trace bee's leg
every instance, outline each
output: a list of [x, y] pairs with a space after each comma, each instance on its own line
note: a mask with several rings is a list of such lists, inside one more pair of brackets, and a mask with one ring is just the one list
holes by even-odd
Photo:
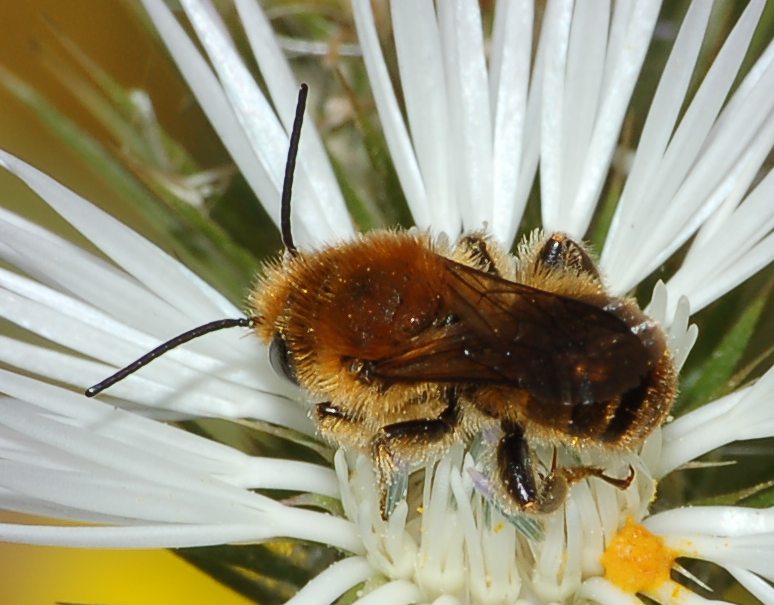
[[465, 251], [474, 267], [486, 273], [499, 276], [500, 272], [497, 267], [495, 260], [490, 251], [486, 239], [483, 235], [476, 233], [472, 233], [464, 236], [458, 241], [457, 246], [461, 249]]
[[315, 405], [313, 414], [322, 431], [325, 431], [329, 425], [336, 424], [343, 422], [350, 423], [357, 423], [357, 420], [343, 411], [341, 409], [330, 402], [323, 402]]
[[584, 247], [567, 236], [561, 233], [554, 233], [545, 241], [537, 254], [536, 261], [536, 271], [538, 266], [567, 271], [571, 271], [577, 274], [587, 274], [599, 281], [600, 276], [594, 262]]
[[597, 477], [620, 489], [627, 489], [634, 478], [634, 470], [631, 466], [628, 478], [620, 479], [606, 476], [601, 468], [585, 466], [556, 468], [556, 454], [551, 469], [538, 485], [536, 481], [531, 460], [531, 454], [522, 429], [518, 424], [509, 424], [503, 427], [505, 434], [501, 439], [497, 448], [497, 458], [499, 473], [506, 491], [520, 509], [526, 512], [542, 514], [554, 512], [563, 504], [572, 485], [589, 477]]
[[315, 405], [312, 413], [318, 427], [323, 435], [336, 434], [340, 433], [342, 429], [351, 427], [353, 429], [360, 424], [359, 420], [348, 414], [338, 407], [333, 404], [329, 401], [325, 401]]
[[331, 402], [323, 402], [315, 405], [312, 411], [312, 417], [321, 435], [337, 445], [353, 448], [361, 448], [367, 444], [367, 439], [362, 438], [363, 430], [362, 425], [364, 420], [342, 409]]
[[383, 520], [388, 518], [398, 498], [393, 497], [394, 502], [388, 501], [388, 493], [395, 479], [403, 469], [398, 466], [400, 462], [415, 459], [415, 449], [420, 448], [423, 452], [434, 445], [443, 446], [453, 434], [459, 424], [459, 420], [456, 389], [447, 389], [446, 394], [446, 406], [437, 418], [417, 419], [383, 426], [371, 442], [371, 451], [381, 492], [380, 508]]

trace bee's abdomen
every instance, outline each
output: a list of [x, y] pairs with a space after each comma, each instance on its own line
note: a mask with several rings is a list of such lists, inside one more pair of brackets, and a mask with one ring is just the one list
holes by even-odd
[[541, 426], [556, 437], [564, 435], [576, 440], [626, 447], [636, 447], [664, 420], [670, 409], [674, 398], [674, 369], [671, 356], [666, 350], [654, 367], [645, 375], [637, 386], [608, 401], [579, 403], [571, 405], [551, 405], [532, 397], [528, 398], [523, 413], [527, 420]]
[[671, 409], [674, 400], [676, 379], [673, 359], [668, 350], [664, 351], [657, 363], [643, 379], [640, 385], [623, 394], [619, 397], [613, 414], [600, 437], [603, 442], [624, 445], [637, 445], [649, 435], [654, 429], [662, 424]]

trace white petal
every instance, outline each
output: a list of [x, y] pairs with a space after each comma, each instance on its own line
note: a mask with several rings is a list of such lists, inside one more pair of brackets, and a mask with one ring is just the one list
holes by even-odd
[[572, 19], [572, 3], [568, 0], [558, 0], [547, 5], [541, 36], [541, 43], [545, 43], [546, 52], [543, 73], [543, 98], [541, 112], [541, 166], [540, 170], [541, 206], [544, 227], [549, 231], [556, 229], [549, 219], [559, 216], [562, 191], [561, 187], [563, 170], [562, 125], [565, 98], [564, 91], [567, 55]]
[[[544, 77], [546, 69], [546, 56], [549, 45], [549, 36], [545, 35], [545, 31], [550, 28], [550, 23], [544, 18], [542, 32], [537, 41], [537, 50], [534, 58], [532, 75], [529, 86], [525, 122], [526, 126], [523, 146], [522, 159], [516, 193], [512, 230], [512, 234], [516, 233], [522, 217], [522, 213], [533, 187], [541, 152], [541, 147]], [[512, 235], [501, 240], [510, 246], [513, 240]]]
[[[774, 238], [770, 233], [774, 226], [774, 205], [770, 204], [774, 196], [774, 171], [771, 171], [740, 204], [736, 207], [737, 196], [730, 196], [726, 199], [733, 205], [724, 204], [699, 232], [680, 268], [669, 281], [670, 298], [675, 295], [690, 295], [694, 313], [715, 300], [774, 260]], [[774, 132], [774, 119], [765, 128]], [[753, 174], [744, 182], [749, 183]], [[752, 164], [757, 167], [758, 161]]]
[[244, 524], [147, 525], [132, 527], [65, 527], [12, 524], [0, 523], [0, 541], [57, 546], [96, 548], [128, 548], [132, 549], [161, 548], [177, 548], [236, 543], [252, 543], [282, 537], [313, 541], [326, 544], [356, 553], [360, 551], [360, 544], [348, 523], [338, 518], [307, 511], [287, 511], [289, 519], [281, 519], [277, 514], [264, 514], [259, 522]]
[[279, 198], [278, 189], [269, 177], [268, 169], [260, 160], [252, 148], [242, 127], [219, 82], [193, 42], [162, 1], [155, 0], [144, 0], [143, 4], [150, 18], [202, 109], [237, 166], [263, 205], [277, 221], [277, 215], [270, 212], [275, 209]]
[[[310, 434], [313, 430], [302, 409], [282, 396], [260, 390], [260, 364], [266, 365], [265, 355], [253, 341], [256, 351], [234, 361], [228, 355], [224, 361], [180, 350], [173, 351], [111, 388], [110, 396], [125, 397], [131, 402], [159, 406], [193, 415], [262, 419]], [[0, 282], [28, 295], [23, 297], [11, 290], [0, 289], [0, 309], [4, 317], [56, 343], [98, 359], [104, 359], [115, 365], [107, 366], [77, 360], [68, 368], [79, 371], [64, 375], [67, 365], [48, 372], [44, 362], [52, 356], [41, 350], [39, 356], [28, 355], [39, 350], [24, 344], [10, 342], [0, 355], [9, 363], [51, 377], [55, 374], [65, 381], [80, 389], [94, 383], [158, 345], [159, 341], [148, 338], [75, 301], [8, 272], [0, 271]], [[235, 347], [245, 348], [238, 334], [231, 334]], [[275, 378], [262, 384], [267, 388], [278, 382]]]
[[[171, 304], [162, 300], [129, 275], [118, 270], [101, 259], [54, 235], [42, 230], [14, 214], [0, 209], [0, 257], [53, 289], [66, 292], [69, 296], [65, 296], [4, 270], [2, 280], [3, 286], [24, 296], [53, 306], [63, 305], [62, 313], [74, 313], [76, 317], [86, 317], [94, 321], [99, 317], [104, 319], [95, 325], [114, 328], [122, 321], [152, 334], [171, 329], [181, 331], [193, 322]], [[234, 308], [231, 315], [239, 316], [240, 312]], [[92, 306], [105, 313], [96, 313]]]
[[[220, 497], [225, 507], [229, 502], [259, 509], [272, 510], [278, 506], [275, 502], [262, 496], [241, 490], [206, 476], [201, 470], [191, 465], [190, 457], [166, 447], [140, 447], [143, 442], [147, 443], [147, 437], [137, 439], [138, 443], [126, 440], [126, 435], [118, 439], [110, 433], [112, 427], [143, 419], [107, 406], [103, 407], [96, 418], [88, 421], [55, 417], [35, 412], [32, 405], [20, 405], [14, 400], [0, 400], [3, 411], [2, 424], [9, 429], [85, 463], [87, 469], [95, 466], [120, 476], [136, 477], [137, 485], [152, 483], [173, 487], [207, 497]], [[14, 395], [34, 386], [40, 399], [34, 400], [36, 405], [49, 404], [43, 397], [51, 397], [55, 387], [44, 389], [45, 385], [31, 385], [18, 378], [14, 381], [3, 371], [2, 378], [2, 389]], [[76, 397], [73, 393], [59, 392], [57, 402], [71, 402]], [[83, 507], [88, 508], [89, 502], [85, 499]], [[76, 471], [84, 464], [79, 462]]]
[[634, 595], [625, 592], [610, 582], [600, 577], [594, 577], [585, 581], [576, 594], [576, 597], [604, 605], [642, 605], [642, 601]]
[[[734, 537], [755, 536], [774, 533], [774, 508], [762, 509], [745, 508], [738, 506], [695, 506], [669, 510], [649, 517], [643, 523], [649, 530], [664, 536], [697, 534], [695, 535]], [[770, 545], [774, 548], [774, 542]]]
[[201, 525], [149, 525], [133, 527], [67, 527], [12, 524], [0, 524], [0, 540], [17, 543], [89, 548], [120, 548], [124, 549], [175, 548], [258, 541], [274, 537], [272, 530], [253, 523], [222, 525], [217, 524]]
[[492, 124], [481, 17], [479, 6], [475, 0], [450, 0], [437, 5], [447, 79], [447, 93], [449, 103], [453, 138], [452, 142], [455, 168], [452, 177], [455, 181], [464, 228], [468, 230], [481, 229], [485, 223], [491, 221], [491, 209], [493, 193], [492, 172]]
[[402, 86], [413, 144], [430, 204], [431, 221], [436, 232], [444, 232], [453, 236], [460, 231], [461, 221], [454, 185], [452, 157], [451, 123], [447, 101], [447, 84], [444, 69], [440, 35], [432, 1], [424, 0], [420, 2], [397, 1], [391, 4], [394, 37]]
[[223, 523], [249, 523], [262, 521], [258, 511], [229, 506], [216, 495], [189, 492], [179, 486], [169, 486], [133, 480], [118, 473], [103, 473], [96, 470], [85, 472], [40, 469], [30, 465], [2, 461], [0, 483], [5, 488], [29, 498], [36, 499], [71, 508], [85, 509], [98, 515], [131, 520], [135, 522], [192, 524], [219, 521]]
[[707, 599], [687, 589], [683, 585], [671, 580], [660, 585], [657, 589], [646, 592], [646, 595], [656, 602], [666, 605], [672, 605], [678, 602], [682, 605], [735, 605], [732, 603], [724, 601]]
[[[611, 226], [610, 234], [602, 255], [602, 266], [607, 269], [613, 291], [625, 291], [659, 265], [692, 235], [723, 199], [715, 193], [733, 170], [738, 159], [752, 143], [774, 103], [761, 88], [756, 106], [745, 112], [746, 123], [736, 123], [732, 132], [728, 119], [722, 132], [710, 131], [736, 75], [758, 21], [763, 2], [751, 2], [731, 32], [668, 144], [672, 124], [682, 102], [681, 95], [662, 93], [668, 88], [677, 93], [686, 85], [701, 38], [710, 5], [695, 1], [689, 11], [664, 72], [645, 127], [633, 168]], [[623, 246], [636, 250], [635, 258], [621, 252]]]
[[614, 216], [601, 258], [601, 264], [609, 270], [616, 269], [623, 272], [621, 259], [615, 264], [625, 242], [634, 234], [638, 234], [637, 227], [644, 209], [645, 199], [653, 206], [659, 201], [645, 195], [661, 169], [660, 164], [675, 126], [685, 96], [709, 17], [711, 7], [709, 3], [693, 2], [684, 19], [668, 60], [664, 68], [641, 135], [633, 165]]
[[666, 425], [663, 430], [663, 448], [659, 467], [654, 474], [659, 478], [683, 464], [700, 456], [716, 448], [736, 440], [753, 439], [774, 436], [774, 406], [770, 405], [774, 395], [774, 368], [772, 368], [752, 386], [735, 392], [711, 403], [705, 405]]
[[[167, 305], [161, 304], [153, 295], [127, 280], [125, 276], [115, 273], [101, 274], [103, 288], [109, 289], [115, 286], [116, 297], [126, 294], [129, 300], [149, 314], [144, 320], [135, 312], [130, 315], [138, 320], [125, 319], [122, 313], [124, 304], [110, 301], [111, 296], [97, 297], [96, 303], [103, 303], [112, 317], [93, 307], [90, 298], [87, 303], [5, 270], [0, 270], [0, 286], [5, 292], [5, 299], [10, 305], [13, 300], [19, 300], [22, 307], [16, 317], [6, 310], [6, 317], [48, 338], [52, 338], [52, 332], [66, 328], [68, 323], [79, 326], [87, 326], [96, 333], [104, 333], [105, 337], [134, 344], [142, 351], [148, 351], [157, 339], [148, 337], [144, 332], [156, 333], [164, 339], [191, 327], [190, 321], [181, 323], [178, 314]], [[244, 346], [258, 343], [239, 343], [235, 349], [226, 345], [224, 335], [213, 335], [207, 342], [207, 348], [199, 346], [203, 353], [188, 353], [178, 357], [194, 367], [204, 370], [212, 366], [213, 359], [222, 358], [237, 360], [243, 355], [254, 356], [262, 347]], [[70, 273], [74, 278], [62, 276], [59, 280], [75, 288], [85, 280], [81, 276], [101, 275], [99, 271], [92, 271], [87, 259], [83, 262], [71, 262], [65, 250], [53, 257], [58, 259], [59, 274]], [[51, 320], [57, 319], [59, 325], [49, 327], [38, 325], [34, 320], [32, 311], [27, 315], [27, 304], [31, 308], [40, 308], [50, 314]], [[38, 252], [48, 251], [46, 246], [39, 246], [37, 242], [19, 242], [17, 249], [28, 255], [34, 255]], [[83, 338], [86, 342], [83, 351], [95, 357], [111, 359], [109, 353], [105, 358], [89, 348], [89, 340]], [[0, 232], [15, 244], [19, 241], [14, 233], [6, 232], [0, 223]], [[54, 264], [40, 262], [41, 271], [57, 272]], [[171, 329], [158, 324], [159, 315], [153, 316], [156, 311], [162, 318], [174, 323]], [[260, 381], [256, 384], [268, 386], [271, 381]], [[125, 283], [127, 288], [120, 287]]]
[[644, 525], [652, 531], [663, 536], [667, 546], [685, 556], [712, 561], [723, 566], [740, 567], [763, 576], [770, 580], [774, 579], [774, 568], [770, 565], [774, 554], [774, 508], [762, 509], [753, 509], [736, 506], [699, 506], [672, 510], [657, 514], [645, 520]]
[[352, 557], [335, 562], [309, 582], [292, 597], [285, 605], [316, 605], [334, 603], [338, 597], [358, 584], [367, 580], [374, 575], [374, 570], [364, 557]]
[[677, 307], [674, 312], [674, 316], [669, 326], [668, 331], [669, 345], [673, 355], [676, 370], [679, 372], [687, 359], [693, 346], [697, 340], [699, 331], [697, 326], [689, 323], [691, 309], [687, 298], [683, 295], [678, 301]]
[[604, 2], [561, 3], [549, 4], [545, 17], [544, 30], [550, 54], [544, 81], [544, 109], [542, 116], [541, 187], [543, 224], [548, 231], [561, 230], [581, 238], [591, 220], [599, 194], [604, 183], [626, 110], [646, 52], [659, 10], [660, 2], [617, 3], [610, 27], [610, 3]]
[[[56, 366], [53, 372], [71, 385], [82, 388], [103, 378], [173, 336], [214, 317], [203, 309], [194, 311], [200, 318], [190, 320], [175, 305], [178, 301], [195, 295], [184, 287], [176, 289], [173, 280], [166, 282], [177, 295], [163, 300], [134, 279], [92, 255], [6, 211], [0, 211], [1, 256], [65, 293], [61, 293], [6, 270], [0, 270], [0, 305], [6, 318], [48, 339], [97, 359], [109, 362], [112, 368], [74, 359], [66, 375], [64, 367]], [[172, 351], [113, 389], [111, 393], [149, 404], [163, 403], [188, 414], [259, 418], [310, 432], [311, 427], [303, 411], [271, 392], [292, 394], [268, 366], [265, 348], [253, 338], [243, 338], [244, 332], [237, 330], [212, 334]], [[8, 361], [46, 375], [43, 352], [41, 357], [27, 356], [32, 349], [10, 345], [2, 352]], [[146, 263], [151, 270], [157, 264], [153, 247]], [[81, 201], [87, 215], [94, 209]], [[230, 306], [233, 316], [240, 313]]]
[[[222, 23], [204, 8], [191, 17], [193, 25], [204, 29], [202, 42], [210, 53], [214, 53], [213, 63], [221, 72], [224, 84], [220, 83], [192, 41], [163, 2], [156, 0], [142, 0], [145, 8], [199, 103], [242, 173], [275, 223], [279, 223], [279, 203], [284, 164], [288, 149], [288, 138], [276, 115], [253, 82], [225, 33]], [[332, 241], [351, 230], [350, 223], [338, 224], [336, 230], [329, 230], [325, 217], [326, 211], [310, 193], [303, 167], [305, 160], [299, 157], [298, 195], [293, 197], [306, 209], [294, 224], [294, 234], [300, 243], [318, 244], [324, 241]], [[295, 95], [288, 102], [291, 107], [295, 107]], [[343, 212], [334, 210], [332, 214], [337, 218]]]
[[520, 196], [518, 187], [524, 181], [531, 183], [534, 173], [529, 174], [524, 170], [526, 133], [530, 130], [526, 120], [534, 13], [532, 3], [528, 0], [498, 0], [495, 11], [490, 66], [490, 95], [493, 119], [493, 197], [490, 229], [495, 238], [508, 247], [513, 240], [527, 199], [525, 192], [527, 187], [522, 186]]
[[[472, 498], [473, 492], [472, 481], [469, 473], [462, 474], [449, 473], [454, 500], [461, 514], [450, 523], [444, 523], [444, 517], [439, 514], [432, 532], [424, 533], [420, 553], [423, 562], [435, 553], [434, 561], [438, 568], [435, 572], [437, 579], [452, 575], [456, 565], [468, 570], [471, 596], [477, 602], [515, 602], [521, 591], [522, 580], [518, 573], [519, 563], [517, 556], [517, 536], [514, 526], [503, 526], [500, 532], [490, 532], [476, 523], [476, 501]], [[465, 534], [459, 554], [455, 553], [449, 538], [440, 538], [450, 533], [450, 527], [462, 525], [461, 530], [454, 533]], [[434, 483], [447, 481], [447, 471], [440, 470], [445, 461], [437, 466]], [[455, 584], [453, 578], [445, 577], [446, 587], [453, 588]], [[466, 562], [462, 556], [462, 547], [469, 557]], [[503, 521], [494, 516], [492, 526]], [[428, 562], [423, 565], [430, 568], [434, 563]], [[423, 522], [423, 530], [431, 524]], [[436, 547], [442, 552], [432, 553]]]
[[[256, 0], [237, 0], [235, 3], [263, 78], [286, 132], [291, 132], [294, 117], [298, 86], [294, 75], [278, 44], [270, 25]], [[323, 143], [311, 117], [306, 113], [299, 153], [299, 161], [309, 178], [311, 188], [322, 210], [321, 215], [327, 226], [323, 231], [331, 233], [340, 238], [352, 236], [351, 220], [346, 210], [343, 198]], [[303, 192], [294, 190], [294, 203], [297, 199], [299, 208], [304, 208]]]
[[[579, 154], [574, 165], [579, 169], [577, 191], [570, 190], [568, 199], [573, 203], [569, 209], [572, 217], [570, 226], [564, 226], [564, 219], [559, 219], [567, 231], [581, 235], [590, 223], [597, 200], [604, 184], [630, 99], [644, 60], [658, 15], [661, 2], [642, 0], [633, 5], [628, 20], [619, 17], [618, 13], [626, 12], [625, 3], [616, 4], [612, 27], [610, 32], [601, 94], [594, 117], [593, 129], [587, 143], [583, 137], [578, 137]], [[585, 64], [581, 61], [578, 73], [584, 78]], [[586, 43], [580, 36], [580, 47]], [[573, 116], [565, 116], [569, 120], [572, 125]]]
[[[269, 174], [277, 193], [271, 214], [276, 221], [279, 214], [279, 194], [283, 182], [289, 139], [282, 125], [270, 105], [249, 73], [213, 6], [207, 2], [199, 0], [183, 0], [181, 3], [220, 78], [221, 84], [254, 151]], [[326, 207], [343, 206], [343, 200], [339, 194], [334, 202], [329, 193], [336, 190], [336, 185], [323, 178], [313, 182], [308, 178], [307, 157], [300, 156], [295, 173], [294, 200], [294, 235], [300, 244], [315, 246], [342, 239], [352, 234], [351, 224], [343, 211], [336, 212], [346, 222], [340, 225], [332, 225], [326, 219]], [[282, 100], [294, 108], [296, 94]], [[299, 154], [306, 146], [301, 144]], [[320, 186], [320, 192], [315, 190], [314, 186]]]
[[396, 580], [382, 585], [377, 588], [363, 597], [354, 601], [353, 605], [381, 605], [388, 603], [391, 605], [409, 605], [415, 603], [420, 603], [422, 595], [416, 585], [412, 582], [404, 580]]
[[[253, 459], [233, 449], [160, 423], [154, 422], [73, 394], [58, 388], [4, 372], [0, 374], [1, 389], [23, 399], [0, 399], [0, 451], [5, 459], [0, 477], [0, 503], [30, 514], [49, 511], [67, 519], [135, 525], [126, 532], [113, 528], [50, 528], [3, 526], [0, 538], [21, 542], [124, 547], [164, 547], [252, 540], [281, 536], [320, 541], [355, 552], [361, 547], [350, 523], [320, 513], [290, 509], [270, 499], [243, 488], [295, 489], [335, 495], [337, 487], [330, 470], [291, 461]], [[170, 534], [163, 529], [156, 531], [159, 522], [189, 525]]]
[[745, 568], [770, 580], [774, 580], [774, 568], [770, 565], [774, 555], [774, 532], [730, 538], [723, 536], [698, 536], [694, 534], [669, 536], [665, 538], [666, 545], [670, 548], [683, 552], [692, 557], [710, 561], [722, 566], [731, 565]]
[[319, 494], [338, 499], [339, 494], [338, 485], [335, 474], [332, 469], [315, 464], [291, 460], [250, 457], [243, 461], [241, 468], [230, 470], [224, 480], [247, 489], [278, 489]]
[[[50, 468], [82, 469], [83, 465], [109, 467], [128, 474], [139, 463], [133, 459], [132, 452], [137, 449], [141, 458], [148, 451], [173, 466], [164, 472], [179, 476], [183, 475], [182, 469], [188, 469], [193, 473], [191, 482], [180, 487], [197, 488], [202, 482], [200, 473], [206, 473], [220, 481], [242, 487], [258, 487], [292, 489], [335, 495], [334, 476], [330, 470], [320, 466], [290, 461], [255, 459], [226, 446], [161, 423], [129, 413], [56, 387], [3, 371], [0, 375], [0, 388], [5, 392], [20, 399], [24, 405], [0, 399], [0, 405], [12, 409], [0, 424], [16, 431], [12, 439], [4, 444], [7, 459], [37, 463]], [[85, 435], [71, 442], [56, 430], [63, 424], [62, 432]], [[54, 466], [44, 458], [52, 450], [61, 458]], [[227, 488], [223, 496], [239, 501], [239, 493]], [[150, 471], [144, 475], [141, 470], [134, 474], [150, 481], [155, 475]], [[164, 484], [177, 479], [160, 475], [157, 482]], [[255, 501], [271, 507], [271, 501], [260, 499]], [[103, 456], [98, 453], [104, 446], [109, 451]], [[109, 444], [116, 444], [117, 450], [113, 453]], [[34, 421], [46, 409], [39, 422]], [[51, 441], [44, 439], [50, 433]]]
[[[544, 216], [544, 224], [549, 231], [561, 229], [579, 237], [585, 230], [578, 218], [591, 213], [586, 208], [574, 203], [577, 190], [584, 175], [585, 165], [600, 99], [610, 14], [610, 2], [575, 2], [566, 53], [564, 81], [561, 92], [566, 97], [562, 104], [561, 129], [560, 133], [562, 158], [560, 162], [561, 180], [559, 187], [559, 216]], [[610, 115], [605, 115], [605, 120], [615, 124]], [[592, 210], [596, 196], [590, 202]]]
[[432, 605], [462, 605], [461, 601], [455, 597], [450, 595], [442, 595], [436, 599], [432, 603]]
[[689, 324], [691, 309], [688, 299], [684, 296], [680, 297], [676, 304], [671, 304], [673, 296], [668, 291], [664, 283], [659, 280], [654, 288], [651, 301], [645, 309], [647, 315], [662, 325], [667, 333], [669, 347], [672, 353], [677, 371], [681, 369], [698, 337], [698, 327], [694, 324]]
[[756, 598], [766, 605], [774, 605], [774, 587], [756, 575], [744, 569], [733, 566], [726, 566], [726, 568], [732, 576]]
[[577, 508], [567, 515], [571, 529], [576, 530], [573, 536], [569, 530], [565, 536], [565, 522], [564, 515], [555, 515], [544, 523], [545, 536], [540, 546], [534, 571], [530, 579], [536, 592], [544, 602], [563, 601], [571, 596], [580, 584], [580, 570], [577, 561], [572, 565], [565, 568], [566, 555], [569, 551], [570, 541], [577, 541], [579, 532], [576, 520], [571, 519], [572, 515], [577, 514]]
[[221, 295], [177, 261], [109, 215], [95, 207], [79, 196], [36, 169], [7, 153], [0, 151], [0, 165], [20, 178], [48, 204], [108, 256], [162, 299], [172, 304], [182, 313], [194, 318], [203, 317], [218, 317], [233, 315], [235, 311], [234, 306]]
[[[136, 521], [114, 515], [103, 515], [91, 510], [85, 511], [81, 508], [71, 508], [53, 502], [37, 500], [28, 494], [18, 494], [0, 487], [0, 506], [2, 510], [52, 519], [56, 519], [76, 523], [110, 525], [135, 525], [140, 523]], [[126, 492], [121, 496], [126, 498]]]
[[432, 228], [432, 218], [430, 205], [414, 151], [391, 83], [377, 35], [373, 14], [369, 0], [354, 0], [352, 5], [355, 24], [363, 53], [363, 57], [386, 141], [399, 179], [416, 224], [421, 228]]

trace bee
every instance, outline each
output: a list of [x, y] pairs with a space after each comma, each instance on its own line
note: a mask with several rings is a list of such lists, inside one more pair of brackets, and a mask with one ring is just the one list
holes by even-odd
[[[291, 151], [283, 194], [281, 229], [286, 251], [283, 257], [267, 265], [249, 295], [250, 317], [213, 322], [176, 338], [86, 392], [93, 395], [172, 347], [217, 328], [238, 326], [251, 327], [268, 346], [271, 364], [278, 372], [303, 389], [314, 403], [310, 413], [321, 435], [335, 445], [369, 453], [382, 494], [382, 516], [388, 516], [385, 494], [399, 471], [441, 456], [453, 443], [468, 443], [489, 427], [499, 428], [501, 436], [495, 446], [493, 481], [512, 509], [544, 515], [559, 509], [574, 483], [593, 476], [624, 490], [633, 481], [633, 469], [621, 480], [594, 466], [556, 466], [540, 475], [533, 461], [534, 444], [565, 445], [577, 451], [592, 447], [614, 452], [634, 451], [669, 414], [676, 391], [676, 368], [661, 327], [641, 311], [634, 299], [610, 295], [587, 248], [563, 233], [534, 234], [522, 243], [515, 258], [483, 232], [468, 233], [450, 244], [420, 232], [380, 230], [361, 235], [357, 239], [310, 252], [295, 248], [290, 230], [290, 176], [295, 155]], [[296, 148], [303, 108], [297, 109]]]
[[274, 369], [304, 389], [316, 403], [312, 415], [322, 435], [332, 443], [370, 453], [382, 490], [387, 489], [399, 467], [419, 464], [441, 454], [458, 440], [468, 443], [481, 431], [496, 424], [503, 434], [496, 448], [497, 480], [506, 494], [522, 512], [548, 513], [561, 506], [572, 483], [593, 475], [625, 489], [633, 477], [614, 479], [595, 467], [554, 468], [538, 483], [533, 466], [530, 443], [567, 444], [577, 449], [593, 446], [615, 451], [635, 449], [667, 417], [675, 392], [675, 367], [661, 328], [641, 311], [634, 300], [609, 295], [586, 248], [564, 234], [534, 235], [523, 243], [517, 260], [483, 233], [464, 234], [453, 246], [435, 245], [428, 234], [377, 230], [354, 241], [288, 257], [269, 266], [249, 297], [256, 333], [268, 344]]

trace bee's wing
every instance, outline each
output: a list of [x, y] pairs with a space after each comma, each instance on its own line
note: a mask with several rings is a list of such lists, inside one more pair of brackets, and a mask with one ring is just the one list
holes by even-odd
[[620, 318], [594, 305], [506, 280], [454, 262], [447, 259], [447, 286], [443, 303], [458, 320], [450, 325], [430, 328], [417, 335], [391, 356], [373, 362], [371, 375], [389, 382], [465, 382], [509, 385], [526, 390], [545, 403], [570, 405], [606, 401], [640, 385], [652, 362], [644, 344]]

